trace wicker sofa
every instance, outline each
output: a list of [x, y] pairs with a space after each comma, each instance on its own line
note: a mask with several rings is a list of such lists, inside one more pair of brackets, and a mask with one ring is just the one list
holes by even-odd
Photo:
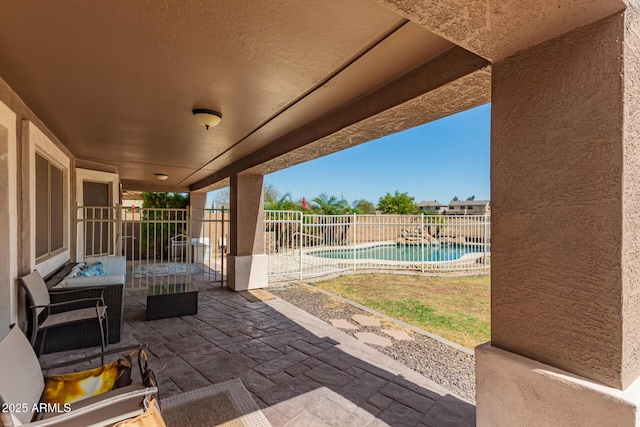
[[[108, 344], [113, 344], [120, 341], [123, 322], [124, 292], [126, 276], [126, 260], [124, 256], [106, 256], [102, 257], [88, 258], [85, 264], [92, 264], [98, 261], [102, 262], [106, 275], [91, 277], [67, 277], [76, 264], [69, 264], [48, 279], [46, 283], [50, 293], [51, 302], [61, 302], [70, 297], [58, 292], [62, 290], [95, 287], [105, 288], [104, 297], [105, 303], [108, 308], [108, 325], [109, 331]], [[45, 344], [44, 353], [54, 352], [100, 345], [99, 335], [94, 334], [93, 328], [88, 334], [87, 328], [95, 327], [85, 321], [62, 328], [54, 328], [48, 332]], [[85, 293], [74, 293], [72, 298], [89, 298], [97, 296], [95, 292], [88, 289]], [[80, 306], [67, 308], [82, 308]]]

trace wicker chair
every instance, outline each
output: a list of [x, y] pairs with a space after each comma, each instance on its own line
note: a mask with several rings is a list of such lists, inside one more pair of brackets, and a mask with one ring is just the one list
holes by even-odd
[[[39, 330], [43, 332], [38, 354], [42, 354], [46, 337], [46, 333], [49, 328], [63, 328], [67, 325], [94, 320], [97, 322], [102, 344], [102, 349], [104, 352], [108, 328], [107, 307], [103, 299], [104, 288], [99, 288], [62, 291], [67, 294], [82, 292], [93, 291], [97, 293], [95, 297], [75, 299], [63, 302], [52, 303], [45, 283], [39, 272], [35, 271], [20, 280], [29, 300], [31, 311], [31, 345], [35, 347]], [[65, 307], [69, 307], [73, 309], [65, 310]], [[80, 308], [79, 304], [87, 306]], [[64, 310], [59, 312], [56, 310]]]

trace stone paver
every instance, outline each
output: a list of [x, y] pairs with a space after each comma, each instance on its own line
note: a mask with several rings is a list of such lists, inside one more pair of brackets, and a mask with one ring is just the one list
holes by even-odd
[[389, 407], [379, 414], [377, 418], [385, 422], [390, 426], [412, 426], [417, 424], [422, 417], [421, 412], [404, 405], [398, 402], [394, 402]]
[[[141, 291], [129, 291], [125, 301], [125, 322], [121, 345], [143, 342], [149, 345], [150, 364], [158, 379], [162, 395], [166, 397], [239, 377], [274, 427], [311, 426], [347, 426], [422, 425], [443, 427], [475, 425], [475, 406], [451, 395], [440, 386], [351, 336], [280, 299], [250, 303], [236, 293], [213, 286], [200, 284], [198, 315], [152, 321], [144, 321], [146, 295]], [[391, 345], [391, 339], [370, 333], [358, 333], [373, 339], [373, 345]], [[42, 364], [51, 364], [71, 355], [58, 353], [41, 357]], [[352, 319], [362, 325], [379, 325], [378, 319], [370, 316], [361, 316]], [[96, 352], [95, 348], [76, 352], [77, 357]], [[357, 328], [347, 320], [342, 320], [347, 324]], [[400, 335], [392, 336], [400, 341]]]
[[352, 405], [356, 406], [365, 402], [374, 395], [388, 383], [386, 381], [372, 374], [365, 373], [344, 387], [341, 392], [342, 396], [350, 401]]
[[330, 388], [339, 388], [348, 384], [354, 380], [354, 378], [332, 366], [325, 364], [323, 364], [306, 372], [305, 375], [310, 378]]
[[425, 396], [393, 383], [387, 383], [380, 393], [394, 400], [412, 408], [418, 411], [425, 411], [430, 409], [435, 403], [435, 401]]
[[322, 421], [331, 426], [338, 427], [344, 426], [355, 427], [362, 427], [372, 420], [370, 419], [364, 418], [353, 412], [348, 410], [340, 405], [336, 404], [331, 404], [331, 402], [322, 401], [309, 409], [309, 412], [321, 419]]
[[285, 425], [288, 427], [331, 427], [320, 418], [315, 415], [306, 411], [300, 415], [290, 422]]
[[355, 333], [356, 338], [362, 342], [366, 344], [379, 345], [377, 346], [387, 347], [392, 345], [392, 341], [389, 339], [373, 333], [369, 332], [361, 332], [359, 333]]
[[456, 425], [462, 427], [470, 427], [475, 426], [475, 407], [469, 403], [463, 402], [448, 394], [440, 399], [424, 417], [422, 423], [430, 427], [437, 427], [445, 425]]
[[382, 332], [390, 336], [394, 339], [400, 341], [414, 341], [414, 338], [413, 338], [407, 333], [403, 331], [394, 329], [381, 329], [381, 333]]
[[378, 319], [372, 316], [360, 315], [356, 315], [352, 316], [352, 320], [356, 321], [359, 324], [363, 326], [378, 327], [382, 326], [381, 325]]
[[330, 319], [330, 322], [334, 327], [342, 329], [355, 330], [359, 328], [348, 321], [344, 319]]
[[337, 368], [341, 370], [345, 370], [355, 365], [360, 362], [360, 359], [349, 354], [336, 347], [333, 347], [315, 356], [319, 360]]

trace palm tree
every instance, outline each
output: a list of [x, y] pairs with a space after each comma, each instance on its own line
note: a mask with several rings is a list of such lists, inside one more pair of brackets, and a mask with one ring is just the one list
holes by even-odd
[[[271, 192], [265, 195], [266, 201], [264, 205], [264, 209], [267, 210], [286, 211], [299, 210], [299, 208], [292, 199], [290, 193], [286, 193], [280, 197], [276, 192]], [[294, 233], [297, 229], [297, 225], [290, 223], [278, 223], [273, 224], [271, 230], [266, 231], [273, 231], [274, 234], [275, 248], [278, 253], [281, 246], [291, 246]]]
[[[338, 199], [333, 195], [329, 196], [325, 193], [321, 193], [319, 196], [313, 199], [315, 206], [315, 211], [325, 215], [343, 215], [351, 213], [352, 209], [347, 201], [343, 199]], [[341, 244], [346, 236], [347, 229], [351, 218], [349, 217], [343, 219], [327, 217], [321, 217], [320, 222], [324, 224], [337, 224], [323, 227], [323, 238], [326, 244]], [[336, 223], [344, 221], [348, 224], [340, 225]]]
[[337, 215], [346, 214], [350, 212], [350, 208], [349, 204], [346, 200], [342, 199], [337, 199], [337, 197], [333, 195], [329, 196], [325, 193], [321, 193], [320, 195], [312, 200], [316, 205], [314, 210], [321, 214], [328, 215]]
[[266, 201], [264, 207], [265, 210], [297, 210], [298, 207], [292, 199], [290, 193], [287, 192], [279, 198], [277, 194], [275, 195], [268, 194], [266, 197]]

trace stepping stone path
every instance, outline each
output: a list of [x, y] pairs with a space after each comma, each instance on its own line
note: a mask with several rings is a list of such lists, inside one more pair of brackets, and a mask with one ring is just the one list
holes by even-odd
[[355, 334], [356, 338], [362, 342], [369, 344], [385, 347], [388, 347], [392, 345], [391, 339], [386, 338], [376, 334], [369, 332], [359, 332]]
[[344, 319], [330, 319], [330, 322], [334, 327], [342, 329], [346, 329], [355, 330], [359, 328], [348, 321]]
[[363, 326], [376, 327], [380, 327], [381, 325], [379, 321], [379, 320], [372, 316], [358, 315], [355, 315], [351, 318], [359, 324]]
[[397, 340], [402, 341], [414, 341], [414, 337], [413, 339], [409, 334], [405, 332], [400, 330], [388, 329], [381, 329], [382, 332], [388, 335]]
[[[383, 336], [370, 332], [358, 332], [353, 335], [360, 341], [365, 343], [384, 347], [388, 347], [392, 345], [392, 340]], [[380, 321], [376, 317], [372, 316], [361, 315], [353, 315], [351, 319], [358, 323], [359, 325], [367, 327], [381, 327]], [[400, 330], [390, 329], [381, 329], [381, 332], [398, 341], [415, 341], [408, 333]], [[348, 330], [356, 330], [359, 328], [345, 319], [330, 319], [329, 321], [333, 327]]]

